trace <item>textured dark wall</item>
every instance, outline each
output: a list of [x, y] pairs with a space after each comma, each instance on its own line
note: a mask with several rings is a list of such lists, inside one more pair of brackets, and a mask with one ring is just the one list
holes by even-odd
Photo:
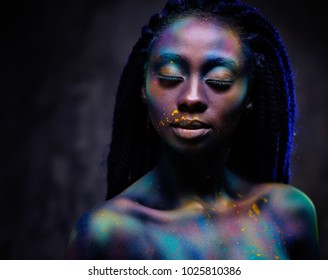
[[[34, 1], [14, 2], [1, 8], [3, 37], [1, 49], [2, 71], [0, 123], [1, 127], [0, 182], [1, 187], [0, 200], [0, 259], [62, 259], [69, 232], [73, 224], [82, 213], [104, 200], [106, 189], [104, 160], [110, 138], [114, 94], [122, 68], [132, 47], [140, 33], [140, 29], [150, 15], [159, 10], [165, 1], [127, 1], [76, 0], [58, 1], [51, 0], [40, 3]], [[328, 75], [326, 31], [323, 10], [317, 0], [311, 1], [311, 7], [298, 0], [280, 1], [249, 0], [248, 3], [255, 4], [279, 29], [289, 52], [296, 75], [299, 110], [299, 115], [292, 184], [300, 188], [311, 197], [317, 209], [321, 247], [321, 258], [328, 259], [328, 205], [325, 200], [328, 196], [328, 174], [326, 170], [328, 166], [328, 133], [327, 128], [328, 112], [325, 107], [328, 103], [327, 80]]]

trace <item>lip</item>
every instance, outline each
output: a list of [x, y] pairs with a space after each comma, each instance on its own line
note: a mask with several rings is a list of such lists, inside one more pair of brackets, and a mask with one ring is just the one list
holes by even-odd
[[174, 123], [171, 124], [174, 134], [179, 138], [189, 140], [195, 140], [199, 139], [203, 137], [209, 132], [211, 127], [207, 124], [198, 120], [194, 120], [187, 119]]
[[210, 130], [210, 128], [197, 128], [199, 129], [192, 128], [194, 129], [178, 127], [176, 126], [177, 127], [173, 127], [173, 131], [176, 136], [183, 139], [193, 140], [194, 139], [198, 139], [204, 137]]
[[187, 120], [179, 121], [181, 122], [172, 123], [172, 126], [175, 128], [181, 128], [187, 130], [194, 130], [205, 129], [209, 129], [210, 127], [211, 126], [198, 120], [191, 120], [185, 119]]

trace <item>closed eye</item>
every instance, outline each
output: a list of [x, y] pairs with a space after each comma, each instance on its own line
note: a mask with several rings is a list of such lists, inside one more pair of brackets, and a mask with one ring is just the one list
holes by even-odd
[[210, 79], [206, 79], [206, 83], [211, 87], [215, 89], [220, 91], [224, 91], [229, 89], [233, 83], [234, 82], [230, 80], [226, 80]]
[[184, 80], [184, 78], [179, 76], [165, 75], [159, 74], [157, 75], [159, 80], [167, 81], [180, 82]]
[[165, 75], [159, 74], [157, 76], [160, 83], [163, 87], [169, 88], [173, 88], [178, 85], [185, 80], [184, 79], [184, 78], [180, 76], [169, 75]]

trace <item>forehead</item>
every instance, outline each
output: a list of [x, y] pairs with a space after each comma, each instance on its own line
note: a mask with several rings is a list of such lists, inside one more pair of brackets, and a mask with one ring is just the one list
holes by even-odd
[[178, 19], [165, 28], [154, 43], [151, 53], [152, 56], [156, 56], [166, 52], [175, 52], [187, 57], [200, 58], [204, 56], [221, 56], [230, 58], [236, 60], [241, 60], [241, 45], [240, 38], [233, 29], [225, 24], [221, 23], [214, 19], [204, 17], [200, 18], [194, 17], [186, 17], [188, 18]]

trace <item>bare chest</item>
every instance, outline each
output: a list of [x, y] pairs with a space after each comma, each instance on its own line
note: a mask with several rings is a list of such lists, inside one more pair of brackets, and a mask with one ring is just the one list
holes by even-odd
[[164, 223], [148, 223], [145, 230], [146, 247], [142, 254], [145, 259], [287, 259], [286, 247], [278, 226], [267, 216], [249, 212], [239, 215], [221, 215], [205, 214], [182, 218]]

